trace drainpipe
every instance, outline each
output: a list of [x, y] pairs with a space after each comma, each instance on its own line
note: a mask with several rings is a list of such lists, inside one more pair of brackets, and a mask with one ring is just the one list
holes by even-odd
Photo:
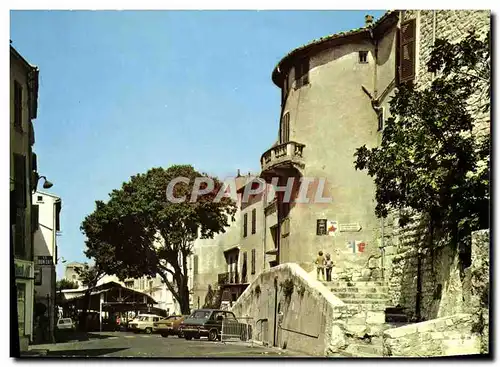
[[274, 317], [274, 325], [273, 342], [273, 346], [276, 347], [277, 347], [277, 316], [278, 310], [277, 312], [278, 300], [278, 284], [277, 277], [275, 277], [274, 281], [275, 295], [274, 300], [275, 298]]

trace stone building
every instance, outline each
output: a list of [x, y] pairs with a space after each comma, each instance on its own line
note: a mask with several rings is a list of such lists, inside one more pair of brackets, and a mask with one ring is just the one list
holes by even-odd
[[[233, 307], [234, 311], [255, 321], [256, 338], [264, 343], [322, 354], [361, 356], [404, 355], [472, 354], [488, 350], [478, 344], [478, 340], [487, 341], [487, 325], [478, 333], [472, 329], [471, 315], [480, 314], [484, 324], [488, 324], [487, 304], [478, 304], [478, 294], [488, 294], [489, 254], [486, 250], [487, 236], [483, 234], [482, 245], [473, 246], [472, 265], [467, 269], [459, 269], [457, 254], [445, 249], [432, 254], [418, 251], [422, 231], [417, 222], [408, 228], [401, 229], [394, 214], [383, 220], [375, 216], [375, 189], [373, 181], [365, 172], [354, 170], [354, 151], [361, 146], [374, 147], [380, 144], [385, 120], [390, 117], [389, 102], [400, 83], [414, 83], [423, 88], [434, 78], [426, 69], [432, 47], [437, 37], [456, 42], [473, 29], [483, 34], [490, 29], [490, 11], [431, 11], [389, 11], [376, 22], [368, 15], [362, 28], [327, 36], [293, 50], [280, 61], [272, 73], [272, 80], [281, 90], [281, 113], [279, 117], [279, 141], [261, 156], [261, 177], [268, 183], [279, 176], [279, 186], [286, 186], [294, 178], [292, 198], [299, 198], [304, 186], [309, 183], [306, 202], [287, 202], [282, 194], [263, 204], [263, 272], [246, 289]], [[230, 244], [237, 243], [238, 228], [243, 225], [240, 216], [228, 231], [198, 248], [199, 263], [210, 259], [210, 264], [203, 271], [202, 279], [213, 279], [224, 265], [221, 256]], [[332, 283], [318, 283], [312, 278], [315, 256], [319, 250], [333, 254], [337, 275]], [[401, 322], [430, 320], [401, 329], [385, 322], [391, 311], [401, 318]], [[489, 132], [490, 116], [482, 116], [474, 131]], [[432, 341], [407, 349], [400, 343], [421, 338]], [[482, 268], [482, 278], [477, 280], [477, 268]], [[332, 198], [321, 203], [315, 197]], [[440, 340], [449, 333], [451, 340]], [[308, 315], [306, 323], [302, 315]]]
[[67, 264], [66, 263], [65, 269], [64, 278], [69, 281], [76, 283], [80, 288], [83, 287], [83, 282], [80, 278], [79, 272], [85, 268], [85, 264], [83, 263], [76, 262], [72, 262]]
[[13, 257], [13, 262], [15, 281], [11, 289], [16, 289], [16, 295], [12, 294], [11, 297], [17, 297], [17, 316], [21, 351], [27, 350], [29, 341], [32, 341], [33, 329], [34, 268], [34, 262], [33, 239], [35, 224], [38, 220], [36, 213], [33, 209], [31, 193], [36, 190], [39, 177], [37, 171], [37, 163], [36, 154], [32, 151], [35, 140], [33, 121], [37, 117], [38, 97], [38, 79], [39, 71], [37, 67], [32, 65], [18, 53], [14, 47], [10, 46], [10, 198], [10, 209], [11, 241]]

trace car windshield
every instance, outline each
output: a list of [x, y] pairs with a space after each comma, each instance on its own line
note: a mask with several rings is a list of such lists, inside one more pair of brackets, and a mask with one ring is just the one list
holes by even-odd
[[210, 316], [211, 312], [209, 311], [195, 311], [190, 317], [190, 318], [199, 319], [208, 319]]
[[149, 317], [147, 316], [140, 316], [139, 319], [139, 321], [148, 321], [149, 319]]

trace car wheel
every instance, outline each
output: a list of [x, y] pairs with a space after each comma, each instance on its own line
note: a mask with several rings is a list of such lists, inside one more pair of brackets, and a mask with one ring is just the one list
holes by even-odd
[[218, 331], [215, 329], [211, 329], [209, 332], [208, 339], [211, 341], [216, 341], [218, 338]]
[[190, 336], [184, 336], [185, 340], [190, 340], [193, 338]]
[[165, 338], [169, 337], [167, 336], [169, 335], [165, 333], [161, 333], [161, 336]]
[[179, 331], [178, 336], [179, 338], [183, 338], [184, 336], [185, 335], [181, 332], [183, 331]]
[[146, 334], [151, 334], [152, 333], [152, 329], [150, 328], [146, 328], [145, 331]]

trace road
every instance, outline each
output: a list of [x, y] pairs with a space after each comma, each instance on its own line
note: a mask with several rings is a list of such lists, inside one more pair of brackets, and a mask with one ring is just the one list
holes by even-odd
[[156, 334], [137, 334], [125, 332], [98, 332], [85, 334], [85, 338], [79, 337], [64, 343], [32, 346], [31, 350], [48, 350], [47, 357], [111, 357], [115, 358], [124, 357], [164, 358], [169, 357], [200, 358], [209, 357], [300, 357], [305, 355], [285, 350], [285, 351], [237, 341], [224, 343], [218, 342], [211, 342], [206, 339], [194, 340], [189, 341], [175, 337], [164, 338]]

